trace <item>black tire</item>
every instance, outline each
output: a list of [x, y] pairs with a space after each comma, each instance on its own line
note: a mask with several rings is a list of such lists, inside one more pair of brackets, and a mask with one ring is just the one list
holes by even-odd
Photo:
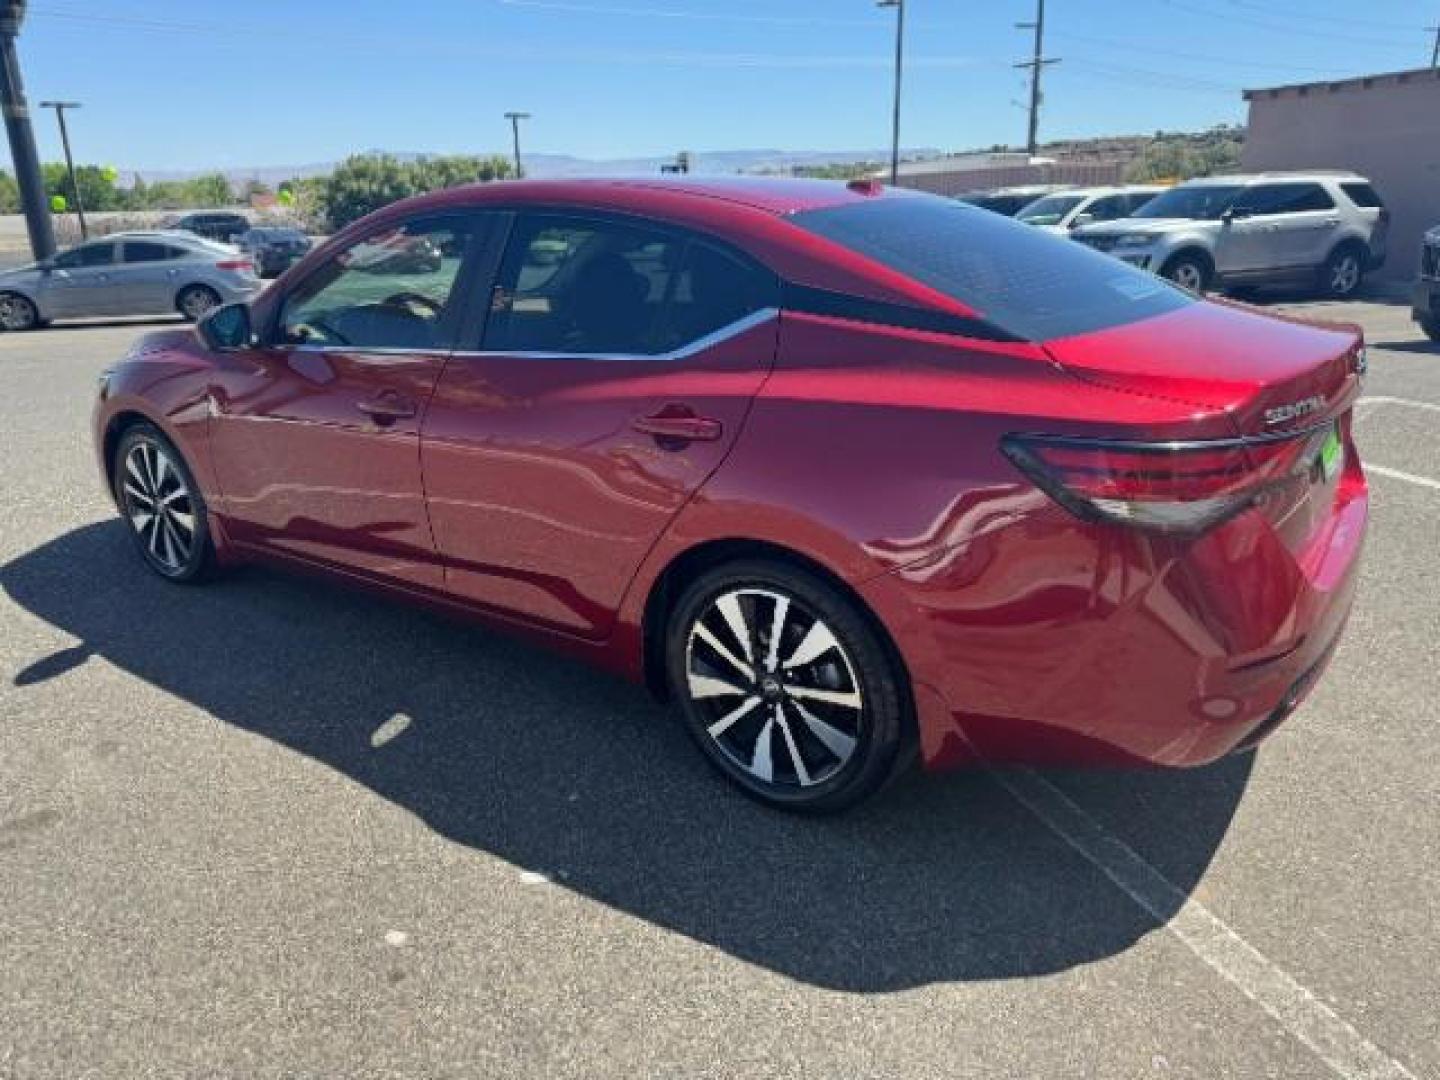
[[28, 298], [16, 292], [0, 292], [0, 330], [21, 332], [35, 329], [45, 324], [41, 319], [36, 305]]
[[1422, 317], [1417, 321], [1424, 333], [1433, 341], [1440, 342], [1440, 320], [1432, 316], [1430, 317]]
[[189, 321], [197, 321], [221, 303], [221, 297], [216, 291], [208, 286], [193, 283], [181, 289], [176, 298], [176, 309]]
[[208, 511], [197, 483], [183, 457], [159, 429], [148, 423], [138, 423], [128, 428], [119, 441], [111, 464], [116, 504], [141, 558], [152, 571], [169, 581], [187, 584], [202, 583], [213, 576], [217, 565], [208, 524]]
[[1160, 272], [1162, 276], [1174, 283], [1198, 294], [1207, 291], [1211, 286], [1214, 272], [1211, 263], [1205, 256], [1195, 252], [1181, 252], [1167, 260]]
[[1353, 244], [1342, 244], [1329, 256], [1321, 270], [1317, 284], [1321, 295], [1334, 299], [1348, 299], [1356, 295], [1362, 285], [1365, 275], [1367, 254], [1363, 248]]
[[[912, 700], [903, 670], [867, 616], [853, 600], [816, 575], [780, 562], [745, 560], [711, 569], [686, 588], [673, 608], [665, 636], [666, 675], [688, 730], [711, 763], [748, 795], [772, 807], [796, 812], [831, 813], [847, 809], [878, 792], [909, 758], [902, 755], [913, 735]], [[772, 651], [769, 644], [781, 597], [784, 602], [779, 646]], [[717, 693], [716, 682], [735, 688]]]

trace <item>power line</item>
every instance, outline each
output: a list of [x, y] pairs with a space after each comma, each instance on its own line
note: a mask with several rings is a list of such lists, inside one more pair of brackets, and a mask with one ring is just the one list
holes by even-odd
[[[1257, 61], [1240, 60], [1236, 58], [1167, 48], [1146, 43], [1138, 48], [1146, 54], [1198, 61], [1212, 67], [1219, 66], [1256, 71], [1262, 70], [1317, 75], [1334, 75], [1336, 69], [1319, 67]], [[1121, 51], [1131, 55], [1136, 53], [1137, 45], [1120, 43], [1112, 39], [1097, 38], [1065, 31], [1050, 30], [1050, 36], [1081, 43], [1104, 50]]]
[[1343, 42], [1350, 44], [1364, 44], [1388, 47], [1406, 47], [1414, 42], [1393, 38], [1380, 38], [1358, 37], [1352, 34], [1318, 30], [1292, 23], [1272, 21], [1234, 13], [1224, 13], [1176, 0], [1159, 0], [1169, 7], [1195, 15], [1227, 22], [1237, 22], [1279, 32], [1288, 35]]
[[1372, 19], [1320, 14], [1304, 8], [1278, 7], [1268, 3], [1259, 3], [1254, 0], [1227, 0], [1230, 5], [1269, 15], [1290, 16], [1307, 20], [1342, 25], [1359, 27], [1372, 30], [1389, 30], [1412, 31], [1417, 29], [1416, 25], [1385, 22], [1378, 22]]

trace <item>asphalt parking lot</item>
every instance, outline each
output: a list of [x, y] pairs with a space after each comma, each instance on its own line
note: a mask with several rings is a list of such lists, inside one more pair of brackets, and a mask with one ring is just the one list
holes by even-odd
[[0, 531], [0, 1077], [240, 1076], [1424, 1077], [1440, 1075], [1440, 348], [1425, 341], [1400, 305], [1320, 304], [1302, 310], [1366, 325], [1372, 369], [1356, 429], [1372, 477], [1373, 527], [1358, 607], [1329, 674], [1307, 704], [1259, 753], [1190, 773], [981, 773], [910, 779], [879, 802], [838, 820], [794, 820], [756, 807], [714, 780], [677, 725], [638, 690], [493, 633], [320, 584], [247, 569], [206, 590], [176, 589], [145, 574], [98, 486], [87, 430], [95, 377], [144, 326], [98, 325], [0, 337], [3, 513]]

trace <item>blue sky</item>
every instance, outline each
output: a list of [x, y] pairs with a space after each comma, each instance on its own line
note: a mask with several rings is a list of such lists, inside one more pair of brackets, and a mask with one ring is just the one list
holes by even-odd
[[[60, 95], [85, 102], [71, 129], [78, 159], [132, 168], [299, 164], [372, 148], [442, 152], [504, 151], [508, 146], [507, 108], [531, 111], [525, 149], [599, 158], [736, 148], [853, 149], [888, 145], [893, 14], [868, 0], [414, 0], [408, 5], [362, 0], [33, 0], [19, 46], [31, 102]], [[1049, 71], [1042, 136], [1061, 137], [1196, 128], [1245, 118], [1238, 88], [1423, 66], [1430, 58], [1425, 26], [1440, 19], [1440, 4], [1401, 0], [1049, 0], [1049, 53], [1064, 60]], [[1026, 35], [1012, 24], [1032, 16], [1034, 0], [910, 0], [904, 143], [953, 149], [1024, 140], [1024, 74], [1009, 66], [1029, 50]], [[60, 157], [52, 118], [37, 112], [42, 157]]]

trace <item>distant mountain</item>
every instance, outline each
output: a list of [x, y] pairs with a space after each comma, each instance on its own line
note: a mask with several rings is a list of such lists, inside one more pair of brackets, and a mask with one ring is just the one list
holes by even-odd
[[[768, 149], [744, 149], [740, 150], [691, 152], [692, 169], [698, 174], [782, 173], [799, 166], [813, 166], [889, 160], [889, 150], [791, 151]], [[674, 162], [674, 155], [608, 159], [588, 159], [566, 155], [536, 153], [523, 156], [528, 177], [540, 178], [566, 178], [613, 175], [659, 175], [661, 165]], [[138, 175], [148, 182], [185, 179], [211, 172], [222, 171], [235, 186], [254, 178], [272, 187], [287, 179], [324, 175], [333, 170], [335, 161], [290, 165], [229, 166], [217, 169], [166, 169], [122, 168], [122, 183], [131, 184]], [[929, 148], [907, 148], [902, 153], [907, 160], [938, 156], [940, 151]], [[407, 160], [433, 155], [410, 151], [369, 151]]]

